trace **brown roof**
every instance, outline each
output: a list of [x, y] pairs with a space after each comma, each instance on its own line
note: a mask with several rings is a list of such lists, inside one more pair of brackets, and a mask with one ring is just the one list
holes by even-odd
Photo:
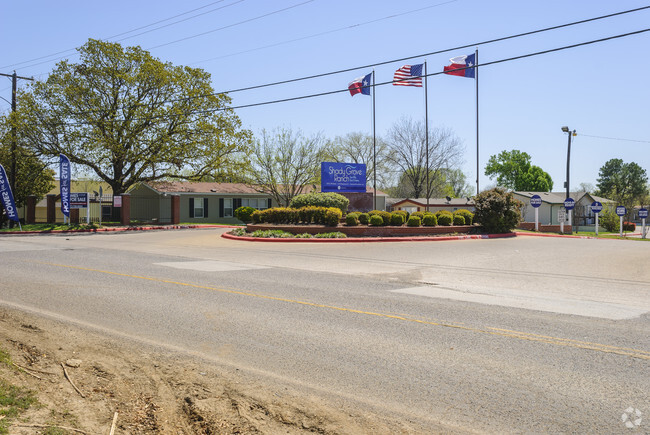
[[242, 183], [226, 183], [204, 182], [198, 182], [176, 181], [171, 182], [165, 181], [160, 182], [155, 182], [147, 183], [147, 185], [158, 192], [177, 193], [219, 193], [230, 194], [234, 193], [247, 194], [255, 194], [260, 193], [251, 187]]
[[[172, 181], [161, 181], [146, 183], [151, 188], [161, 193], [212, 193], [235, 194], [260, 194], [252, 187], [242, 183], [226, 183], [204, 182]], [[308, 193], [314, 190], [312, 185], [306, 185], [303, 190], [304, 193]], [[374, 190], [369, 186], [366, 191], [371, 194]], [[386, 195], [384, 192], [377, 190], [377, 195]]]

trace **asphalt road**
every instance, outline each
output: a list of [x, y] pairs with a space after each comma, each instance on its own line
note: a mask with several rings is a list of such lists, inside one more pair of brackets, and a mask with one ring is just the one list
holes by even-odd
[[[221, 239], [222, 230], [185, 230], [135, 233], [0, 237], [0, 304], [41, 313], [173, 349], [186, 351], [218, 364], [227, 364], [303, 392], [392, 417], [439, 431], [513, 433], [650, 433], [650, 243], [629, 241], [523, 237], [508, 239], [431, 242], [331, 244], [303, 243], [253, 243]], [[641, 424], [627, 429], [621, 417], [630, 406], [642, 412]]]

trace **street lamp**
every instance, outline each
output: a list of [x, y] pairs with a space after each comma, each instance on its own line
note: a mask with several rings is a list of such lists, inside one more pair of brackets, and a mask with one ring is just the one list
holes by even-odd
[[566, 199], [570, 198], [570, 187], [569, 183], [570, 179], [570, 162], [571, 140], [571, 136], [576, 136], [576, 130], [570, 131], [569, 126], [564, 126], [561, 128], [564, 133], [568, 133], [568, 140], [567, 159], [566, 180], [565, 184], [566, 190]]

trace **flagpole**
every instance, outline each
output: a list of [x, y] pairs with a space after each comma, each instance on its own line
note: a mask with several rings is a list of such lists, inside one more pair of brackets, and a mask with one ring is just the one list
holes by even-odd
[[478, 196], [479, 192], [479, 93], [478, 58], [478, 49], [476, 49], [475, 54], [475, 74], [476, 96], [476, 184], [477, 188], [476, 193]]
[[427, 197], [426, 202], [426, 206], [425, 210], [429, 211], [430, 186], [429, 173], [429, 142], [428, 119], [428, 97], [427, 74], [427, 63], [425, 59], [424, 64], [424, 85], [425, 107], [425, 129], [426, 161], [426, 193]]
[[373, 135], [373, 209], [377, 210], [376, 183], [376, 133], [375, 110], [375, 94], [376, 90], [375, 85], [375, 72], [373, 68], [372, 77], [372, 113]]

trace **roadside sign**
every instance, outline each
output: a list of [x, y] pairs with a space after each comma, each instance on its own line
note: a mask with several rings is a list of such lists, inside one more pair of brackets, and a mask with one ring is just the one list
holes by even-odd
[[88, 193], [85, 192], [81, 193], [70, 192], [70, 209], [77, 209], [86, 208], [88, 205]]
[[648, 210], [644, 208], [640, 208], [638, 213], [639, 217], [640, 218], [644, 219], [648, 217]]
[[627, 212], [627, 210], [625, 206], [617, 206], [616, 209], [616, 214], [621, 217], [623, 217]]
[[602, 211], [602, 207], [603, 208], [601, 203], [597, 201], [596, 201], [591, 204], [591, 209], [593, 213], [598, 213]]
[[118, 195], [119, 196], [114, 196], [113, 201], [113, 206], [117, 208], [120, 207], [122, 207], [122, 197]]
[[567, 198], [564, 202], [564, 206], [566, 210], [572, 210], [575, 206], [575, 200], [571, 198]]
[[567, 215], [565, 210], [563, 209], [559, 209], [558, 212], [558, 222], [565, 222], [567, 219]]
[[532, 207], [536, 208], [541, 206], [542, 204], [542, 200], [540, 196], [535, 194], [530, 199], [530, 203]]

